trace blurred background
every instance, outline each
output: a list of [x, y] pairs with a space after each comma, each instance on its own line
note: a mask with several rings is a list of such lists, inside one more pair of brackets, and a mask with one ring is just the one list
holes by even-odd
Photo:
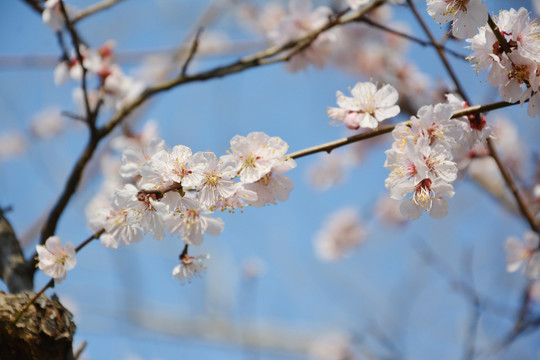
[[[53, 291], [73, 314], [77, 327], [75, 346], [85, 341], [84, 359], [465, 359], [469, 358], [538, 359], [540, 355], [539, 329], [509, 339], [528, 284], [521, 272], [507, 274], [504, 247], [507, 236], [522, 237], [528, 225], [482, 179], [487, 169], [463, 170], [447, 217], [438, 221], [425, 215], [415, 222], [403, 222], [383, 211], [395, 212], [396, 203], [380, 204], [389, 195], [385, 188], [384, 151], [391, 147], [391, 135], [297, 160], [298, 167], [287, 174], [296, 184], [288, 201], [260, 208], [245, 208], [243, 212], [216, 214], [225, 221], [225, 231], [217, 238], [207, 238], [201, 247], [189, 249], [193, 255], [210, 254], [207, 273], [183, 286], [170, 274], [184, 245], [179, 238], [170, 236], [159, 242], [151, 238], [114, 250], [93, 242], [77, 256], [78, 265]], [[343, 45], [323, 69], [312, 67], [293, 73], [280, 64], [256, 68], [222, 78], [187, 84], [156, 96], [132, 116], [124, 129], [138, 134], [150, 121], [170, 148], [180, 143], [196, 150], [224, 154], [232, 137], [258, 131], [283, 138], [294, 151], [354, 134], [343, 127], [331, 126], [325, 109], [336, 104], [336, 91], [345, 92], [359, 81], [389, 82], [400, 90], [403, 112], [393, 122], [408, 120], [407, 105], [412, 111], [439, 98], [452, 85], [433, 49], [412, 43], [379, 30], [354, 29], [350, 26], [349, 39], [358, 39], [357, 45]], [[79, 111], [73, 100], [74, 81], [56, 87], [53, 72], [61, 56], [56, 34], [44, 25], [39, 15], [22, 1], [0, 2], [0, 206], [13, 208], [7, 215], [29, 257], [33, 253], [41, 223], [58, 196], [89, 135], [83, 123], [58, 114]], [[75, 25], [86, 44], [96, 48], [114, 38], [116, 61], [125, 73], [152, 85], [164, 74], [176, 74], [184, 61], [168, 62], [174, 52], [189, 43], [198, 26], [204, 26], [199, 49], [187, 73], [212, 69], [269, 46], [264, 34], [266, 1], [219, 1], [127, 0], [82, 20]], [[528, 117], [525, 109], [518, 106], [490, 112], [487, 121], [504, 129], [497, 144], [526, 192], [534, 186], [540, 131], [538, 119]], [[61, 218], [56, 235], [78, 245], [91, 234], [85, 215], [86, 207], [102, 186], [101, 161], [110, 155], [120, 158], [107, 140], [99, 147], [78, 191]], [[344, 259], [325, 261], [318, 256], [313, 242], [327, 230], [331, 215], [346, 208], [353, 209], [367, 235]], [[497, 90], [489, 86], [483, 73], [476, 75], [467, 61], [449, 57], [474, 104], [499, 101]], [[395, 29], [427, 39], [406, 6], [388, 6], [372, 17]], [[487, 2], [490, 12], [521, 6], [534, 11], [531, 1], [492, 1]], [[421, 1], [414, 2], [439, 40], [448, 28], [433, 22]], [[449, 40], [446, 46], [468, 56], [467, 43]], [[313, 7], [327, 5], [340, 10], [346, 6], [339, 2], [313, 1]], [[36, 291], [50, 279], [39, 271], [36, 276]], [[77, 9], [85, 9], [91, 2], [82, 0], [66, 2]], [[105, 108], [97, 121], [102, 125], [114, 112]], [[533, 300], [532, 311], [540, 310]], [[111, 138], [122, 135], [120, 128]]]

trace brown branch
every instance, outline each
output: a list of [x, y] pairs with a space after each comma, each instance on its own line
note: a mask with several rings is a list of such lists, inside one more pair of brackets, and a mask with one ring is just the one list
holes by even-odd
[[82, 86], [85, 107], [87, 119], [87, 121], [91, 129], [95, 128], [91, 109], [90, 108], [86, 79], [87, 71], [86, 67], [84, 65], [84, 59], [80, 51], [80, 47], [81, 43], [80, 38], [74, 27], [74, 23], [70, 20], [63, 2], [63, 0], [59, 0], [60, 8], [65, 19], [66, 26], [70, 34], [72, 39], [72, 43], [80, 66], [81, 66], [82, 71], [81, 88]]
[[517, 186], [513, 180], [509, 171], [504, 165], [501, 160], [495, 148], [492, 140], [488, 139], [487, 143], [490, 153], [490, 154], [497, 164], [505, 181], [507, 185], [511, 191], [517, 203], [521, 213], [528, 223], [532, 231], [537, 232], [538, 234], [538, 229], [533, 215], [528, 208], [525, 201], [521, 195], [519, 191]]
[[[457, 91], [468, 104], [472, 104], [471, 103], [463, 89], [455, 73], [449, 63], [443, 50], [441, 46], [434, 46], [443, 64], [456, 87]], [[406, 0], [409, 6], [415, 17], [419, 23], [430, 40], [431, 44], [438, 44], [438, 43], [418, 12], [414, 5], [412, 0]]]
[[189, 50], [188, 55], [182, 67], [180, 76], [185, 78], [187, 70], [187, 69], [196, 52], [198, 48], [199, 42], [199, 38], [204, 28], [200, 27], [197, 31], [195, 35], [192, 43]]
[[40, 14], [44, 11], [44, 9], [40, 4], [41, 1], [37, 0], [23, 0], [23, 2], [24, 2], [34, 9], [34, 10]]
[[183, 190], [181, 183], [178, 183], [174, 182], [174, 183], [168, 186], [161, 189], [147, 190], [144, 189], [139, 191], [138, 195], [153, 195], [155, 196], [157, 200], [159, 200], [163, 197], [165, 193], [172, 191], [178, 191], [182, 192]]
[[[240, 59], [230, 64], [219, 67], [193, 75], [179, 76], [146, 89], [141, 95], [116, 113], [99, 131], [99, 137], [106, 136], [128, 115], [150, 97], [164, 91], [166, 91], [186, 83], [202, 81], [222, 77], [247, 70], [255, 67], [267, 65], [285, 61], [289, 58], [289, 53], [282, 54], [287, 50], [308, 45], [315, 40], [317, 36], [323, 32], [340, 25], [355, 21], [369, 11], [385, 2], [385, 0], [376, 0], [364, 8], [349, 13], [330, 21], [322, 27], [296, 39], [281, 45], [272, 46], [266, 49]], [[275, 57], [280, 54], [281, 56]]]
[[364, 140], [381, 135], [389, 133], [394, 129], [395, 125], [386, 125], [373, 130], [364, 132], [359, 134], [344, 138], [333, 141], [319, 145], [301, 150], [292, 153], [287, 156], [290, 158], [295, 159], [316, 153], [321, 152], [326, 152], [330, 153], [333, 149], [349, 144], [359, 141]]
[[432, 46], [440, 49], [457, 58], [462, 60], [467, 61], [466, 56], [444, 46], [439, 43], [435, 43], [428, 41], [423, 40], [413, 36], [397, 30], [388, 27], [382, 24], [376, 22], [364, 15], [359, 21], [370, 25], [378, 29], [389, 33], [406, 39], [425, 47], [426, 46]]
[[71, 19], [72, 23], [74, 24], [83, 19], [95, 13], [108, 8], [124, 0], [105, 0], [98, 3], [96, 3], [82, 10]]
[[507, 55], [511, 53], [512, 51], [509, 44], [501, 33], [500, 30], [493, 20], [491, 16], [488, 14], [488, 24], [491, 29], [493, 32], [499, 43], [499, 45]]

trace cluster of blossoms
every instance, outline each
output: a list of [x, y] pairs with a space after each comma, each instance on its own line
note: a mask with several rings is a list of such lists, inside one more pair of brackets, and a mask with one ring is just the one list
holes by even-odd
[[[146, 86], [144, 82], [136, 80], [124, 74], [120, 67], [114, 63], [114, 49], [115, 45], [114, 41], [108, 41], [96, 50], [80, 44], [79, 51], [83, 60], [82, 67], [77, 55], [73, 53], [69, 59], [65, 59], [57, 65], [54, 71], [54, 80], [56, 85], [63, 84], [69, 79], [80, 82], [83, 75], [83, 66], [87, 71], [87, 75], [94, 75], [97, 79], [99, 84], [98, 89], [88, 89], [88, 99], [91, 110], [95, 109], [99, 101], [103, 101], [105, 107], [113, 109], [118, 109], [141, 93]], [[80, 108], [84, 108], [84, 95], [81, 88], [76, 88], [73, 93], [74, 101], [78, 104]]]
[[[458, 168], [456, 162], [456, 158], [467, 152], [477, 144], [483, 144], [490, 133], [489, 127], [483, 118], [473, 116], [452, 119], [452, 113], [466, 107], [466, 103], [452, 95], [447, 95], [448, 102], [435, 105], [429, 105], [421, 107], [416, 116], [412, 116], [408, 122], [397, 124], [393, 132], [394, 142], [391, 149], [386, 151], [387, 158], [384, 167], [391, 170], [390, 176], [385, 180], [385, 185], [390, 192], [391, 199], [402, 200], [400, 208], [403, 215], [411, 220], [418, 219], [425, 209], [433, 218], [441, 218], [447, 215], [448, 205], [446, 198], [451, 198], [454, 194], [452, 183], [457, 178]], [[410, 193], [414, 195], [410, 198], [405, 198]]]
[[[278, 137], [271, 137], [261, 132], [252, 132], [247, 137], [235, 136], [231, 141], [231, 151], [219, 158], [212, 152], [198, 152], [193, 155], [190, 148], [180, 145], [168, 150], [163, 140], [156, 137], [135, 140], [122, 137], [113, 140], [113, 146], [129, 145], [122, 154], [121, 164], [116, 167], [112, 161], [106, 161], [105, 170], [106, 180], [101, 191], [90, 204], [87, 211], [90, 226], [95, 233], [104, 230], [99, 239], [104, 246], [112, 248], [140, 241], [146, 233], [152, 233], [155, 239], [164, 239], [166, 232], [180, 237], [186, 246], [180, 257], [180, 264], [174, 268], [173, 275], [183, 283], [207, 269], [204, 260], [209, 259], [209, 255], [190, 256], [187, 251], [188, 245], [198, 246], [202, 244], [204, 235], [217, 236], [224, 230], [224, 221], [210, 215], [217, 210], [233, 212], [249, 205], [256, 207], [287, 200], [294, 184], [284, 173], [296, 166], [295, 161], [287, 156], [288, 145]], [[75, 265], [73, 245], [67, 244], [65, 248], [61, 247], [59, 238], [51, 237], [44, 246], [38, 246], [39, 266], [44, 272], [60, 282], [65, 276], [65, 272]], [[150, 128], [146, 133], [155, 134], [155, 129]], [[118, 173], [122, 176], [119, 180], [113, 175]]]
[[[204, 235], [218, 236], [225, 226], [222, 220], [210, 215], [217, 210], [233, 212], [248, 205], [260, 207], [270, 203], [287, 200], [294, 185], [284, 173], [296, 166], [295, 161], [286, 156], [288, 145], [278, 137], [271, 137], [261, 132], [252, 132], [247, 137], [235, 136], [231, 141], [231, 151], [219, 158], [212, 152], [198, 152], [193, 155], [190, 148], [180, 145], [168, 150], [163, 140], [156, 138], [147, 142], [144, 147], [130, 146], [123, 153], [119, 171], [124, 183], [117, 182], [106, 188], [115, 190], [105, 202], [101, 193], [87, 212], [91, 228], [95, 231], [106, 229], [100, 238], [103, 246], [116, 248], [121, 244], [127, 245], [141, 240], [145, 233], [153, 233], [154, 239], [164, 239], [166, 232], [179, 236], [186, 245], [198, 246], [202, 244]], [[185, 252], [181, 256], [181, 263], [172, 273], [182, 281], [203, 270], [206, 256], [192, 257]]]
[[520, 101], [522, 105], [525, 101], [529, 101], [527, 113], [532, 117], [540, 115], [540, 97], [538, 93], [540, 84], [539, 70], [540, 60], [540, 26], [536, 19], [531, 20], [529, 13], [524, 7], [517, 10], [513, 9], [501, 11], [494, 17], [494, 21], [504, 39], [506, 44], [501, 44], [489, 26], [483, 26], [475, 36], [467, 40], [473, 53], [469, 58], [474, 64], [478, 72], [489, 68], [488, 80], [489, 84], [498, 88], [500, 96], [504, 101], [513, 102]]

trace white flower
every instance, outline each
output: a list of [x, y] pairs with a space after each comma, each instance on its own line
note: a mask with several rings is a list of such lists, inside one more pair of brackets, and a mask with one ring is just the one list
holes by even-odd
[[448, 212], [448, 205], [447, 201], [444, 197], [452, 198], [454, 194], [453, 186], [450, 184], [440, 179], [433, 181], [429, 179], [425, 179], [413, 186], [410, 184], [403, 184], [408, 187], [408, 189], [403, 189], [404, 194], [414, 191], [413, 197], [402, 201], [400, 208], [401, 213], [410, 220], [415, 220], [421, 216], [423, 210], [429, 213], [432, 218], [442, 218], [446, 216]]
[[349, 129], [357, 129], [361, 127], [374, 129], [378, 126], [379, 122], [395, 116], [401, 111], [397, 104], [398, 94], [395, 88], [390, 85], [385, 85], [378, 90], [376, 85], [370, 82], [363, 83], [357, 83], [351, 91], [352, 97], [348, 97], [338, 90], [337, 95], [337, 103], [340, 108], [335, 108], [329, 107], [327, 112], [329, 117], [339, 121], [343, 121]]
[[199, 200], [202, 206], [210, 208], [218, 201], [220, 197], [225, 199], [233, 195], [236, 190], [234, 181], [232, 181], [231, 169], [224, 163], [219, 161], [214, 153], [210, 152], [198, 152], [191, 159], [191, 165], [196, 167], [200, 166], [202, 167], [203, 179], [197, 189], [198, 190]]
[[220, 159], [222, 162], [230, 164], [232, 173], [239, 177], [241, 182], [246, 183], [252, 183], [258, 180], [271, 171], [273, 167], [279, 166], [283, 162], [287, 161], [285, 154], [288, 149], [288, 144], [278, 137], [271, 137], [262, 132], [252, 132], [245, 137], [238, 135], [234, 136], [230, 141], [231, 147], [231, 154], [222, 156]]
[[179, 233], [182, 239], [186, 244], [198, 246], [202, 244], [203, 240], [203, 234], [206, 233], [212, 236], [217, 236], [224, 230], [224, 222], [219, 218], [215, 218], [207, 215], [209, 212], [203, 208], [194, 200], [189, 198], [183, 200], [184, 202], [182, 207], [175, 210], [166, 219], [166, 224], [167, 228], [171, 234]]
[[427, 0], [427, 11], [434, 19], [437, 23], [442, 24], [452, 21], [452, 32], [455, 37], [462, 39], [474, 36], [477, 32], [478, 27], [482, 26], [487, 22], [488, 14], [488, 7], [480, 0]]
[[525, 273], [529, 278], [534, 279], [538, 278], [540, 275], [540, 253], [537, 252], [540, 241], [539, 234], [529, 231], [524, 234], [524, 241], [523, 243], [515, 237], [508, 237], [505, 243], [505, 249], [507, 253], [507, 272], [514, 272], [518, 270], [525, 261], [526, 264], [525, 269]]
[[205, 165], [201, 162], [190, 162], [192, 153], [190, 148], [182, 145], [176, 145], [170, 153], [165, 150], [161, 150], [153, 155], [150, 160], [141, 167], [141, 174], [144, 180], [151, 183], [156, 186], [163, 186], [172, 182], [181, 183], [183, 187], [196, 187], [200, 185], [204, 179], [203, 173]]
[[[64, 25], [65, 21], [64, 15], [61, 9], [59, 0], [46, 0], [44, 4], [44, 9], [42, 13], [42, 19], [44, 23], [48, 26], [54, 31], [60, 31]], [[73, 11], [68, 5], [64, 5], [69, 18], [73, 15]]]
[[66, 275], [66, 270], [70, 270], [74, 268], [76, 264], [75, 249], [73, 243], [67, 242], [63, 248], [62, 246], [60, 238], [56, 236], [51, 236], [46, 241], [44, 246], [36, 245], [36, 249], [39, 261], [38, 264], [39, 268], [47, 275], [54, 278], [55, 282], [59, 283], [65, 279]]
[[169, 215], [169, 206], [165, 202], [156, 200], [155, 195], [148, 195], [141, 193], [133, 184], [126, 184], [123, 189], [117, 190], [116, 194], [117, 198], [121, 200], [127, 214], [127, 222], [131, 224], [135, 224], [139, 227], [146, 233], [153, 232], [153, 238], [160, 240], [165, 237], [165, 228], [164, 219]]
[[200, 277], [202, 273], [206, 272], [206, 264], [204, 264], [204, 260], [210, 259], [210, 255], [202, 255], [195, 257], [185, 255], [182, 259], [180, 264], [176, 266], [173, 270], [172, 275], [181, 281], [182, 285], [186, 282], [191, 283], [191, 277]]
[[250, 184], [246, 184], [245, 187], [249, 190], [254, 191], [257, 195], [257, 199], [251, 203], [252, 206], [257, 207], [262, 207], [269, 203], [276, 204], [276, 199], [282, 202], [288, 200], [290, 192], [294, 189], [294, 184], [291, 179], [284, 175], [283, 174], [270, 172], [257, 182]]
[[335, 261], [347, 256], [350, 252], [361, 244], [365, 240], [366, 234], [365, 228], [360, 224], [358, 212], [352, 208], [345, 208], [331, 214], [325, 222], [322, 229], [318, 233], [314, 241], [315, 251], [318, 258], [323, 261]]
[[121, 176], [126, 179], [134, 178], [140, 174], [141, 168], [146, 162], [150, 160], [153, 155], [160, 151], [165, 149], [165, 143], [163, 139], [155, 138], [143, 147], [127, 147], [122, 154], [122, 164], [119, 171]]

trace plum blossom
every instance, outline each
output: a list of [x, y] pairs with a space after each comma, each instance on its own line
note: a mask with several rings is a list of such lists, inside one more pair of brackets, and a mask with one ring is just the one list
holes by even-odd
[[507, 255], [507, 272], [515, 272], [525, 263], [525, 267], [524, 271], [526, 276], [531, 279], [540, 279], [540, 253], [537, 251], [539, 246], [540, 241], [539, 234], [529, 231], [524, 234], [524, 241], [522, 242], [514, 236], [508, 237], [505, 243], [505, 248]]
[[261, 132], [252, 132], [245, 137], [237, 135], [232, 138], [230, 142], [231, 146], [231, 154], [225, 155], [219, 159], [223, 162], [232, 164], [232, 172], [239, 177], [241, 182], [246, 183], [252, 183], [260, 179], [272, 170], [272, 168], [286, 161], [290, 161], [284, 156], [288, 149], [288, 144], [278, 137], [270, 137], [266, 134]]
[[[385, 181], [385, 186], [389, 189], [391, 198], [398, 200], [403, 200], [400, 209], [402, 214], [411, 220], [417, 219], [422, 214], [422, 210], [429, 212], [431, 217], [438, 218], [446, 216], [448, 209], [447, 201], [444, 197], [452, 198], [454, 194], [453, 186], [449, 184], [457, 178], [457, 166], [452, 160], [452, 156], [449, 150], [441, 144], [430, 147], [428, 138], [422, 137], [414, 144], [413, 138], [404, 138], [406, 145], [405, 149], [402, 153], [394, 148], [386, 151], [387, 157], [384, 167], [392, 170], [389, 176]], [[409, 193], [414, 193], [411, 199], [403, 199]]]
[[192, 157], [191, 162], [192, 166], [198, 167], [202, 167], [202, 180], [197, 188], [201, 205], [210, 208], [221, 198], [227, 198], [233, 195], [236, 191], [235, 183], [232, 179], [231, 170], [228, 164], [218, 160], [217, 156], [212, 152], [199, 152]]
[[44, 246], [36, 245], [36, 249], [38, 256], [38, 267], [47, 275], [53, 278], [57, 284], [61, 282], [66, 278], [66, 271], [74, 268], [76, 264], [75, 249], [74, 245], [68, 241], [63, 248], [62, 246], [60, 238], [56, 236], [51, 236], [46, 241]]
[[169, 207], [167, 203], [163, 201], [158, 201], [154, 195], [149, 195], [142, 193], [133, 184], [126, 184], [123, 189], [117, 190], [116, 195], [124, 202], [127, 213], [127, 222], [137, 224], [145, 233], [152, 232], [154, 239], [162, 240], [165, 236], [165, 229], [164, 218], [169, 214]]
[[540, 26], [537, 20], [530, 19], [528, 10], [522, 7], [518, 10], [513, 9], [500, 11], [498, 16], [494, 16], [494, 21], [508, 45], [506, 49], [501, 45], [490, 27], [486, 26], [480, 28], [479, 33], [468, 40], [474, 53], [467, 58], [472, 61], [478, 72], [489, 68], [488, 79], [489, 84], [498, 88], [502, 99], [509, 102], [520, 101], [522, 106], [529, 99], [527, 112], [531, 117], [540, 115], [540, 96], [538, 92], [540, 84], [540, 79], [538, 75], [538, 65], [540, 61]]
[[336, 120], [341, 121], [350, 129], [355, 130], [361, 127], [374, 129], [378, 126], [379, 122], [395, 116], [400, 112], [400, 108], [396, 104], [398, 100], [398, 94], [395, 88], [388, 84], [377, 90], [377, 85], [370, 82], [358, 83], [350, 90], [353, 97], [347, 97], [341, 91], [337, 91], [337, 103], [340, 108], [329, 107], [327, 112], [329, 117]]
[[186, 281], [191, 284], [191, 277], [200, 277], [206, 270], [207, 265], [203, 262], [211, 257], [208, 255], [201, 255], [194, 257], [186, 254], [181, 258], [181, 263], [174, 268], [172, 274], [175, 277], [184, 285]]
[[165, 219], [167, 228], [171, 234], [179, 234], [182, 239], [186, 244], [198, 246], [202, 244], [204, 232], [212, 236], [217, 236], [224, 230], [224, 222], [219, 218], [215, 218], [207, 215], [211, 211], [202, 208], [198, 202], [193, 199], [187, 198], [182, 207], [176, 209]]
[[318, 233], [314, 242], [316, 256], [323, 261], [336, 261], [346, 256], [364, 241], [367, 233], [364, 227], [360, 222], [358, 212], [352, 208], [345, 208], [331, 214], [325, 222], [322, 229]]
[[292, 159], [291, 159], [289, 164], [285, 165], [280, 169], [275, 169], [261, 178], [257, 182], [245, 185], [246, 189], [256, 192], [257, 199], [251, 203], [255, 207], [262, 207], [269, 203], [276, 204], [276, 199], [282, 202], [288, 200], [290, 192], [294, 189], [294, 184], [292, 180], [286, 176], [282, 174], [284, 172], [295, 167], [296, 165]]
[[148, 143], [145, 147], [127, 147], [122, 154], [122, 164], [119, 172], [122, 177], [128, 179], [141, 175], [141, 169], [144, 164], [151, 159], [153, 155], [165, 149], [165, 143], [163, 139], [156, 138]]
[[442, 24], [452, 21], [452, 34], [456, 37], [461, 39], [468, 38], [476, 34], [478, 28], [486, 23], [488, 18], [488, 7], [480, 0], [427, 0], [427, 13], [432, 16], [437, 23]]

